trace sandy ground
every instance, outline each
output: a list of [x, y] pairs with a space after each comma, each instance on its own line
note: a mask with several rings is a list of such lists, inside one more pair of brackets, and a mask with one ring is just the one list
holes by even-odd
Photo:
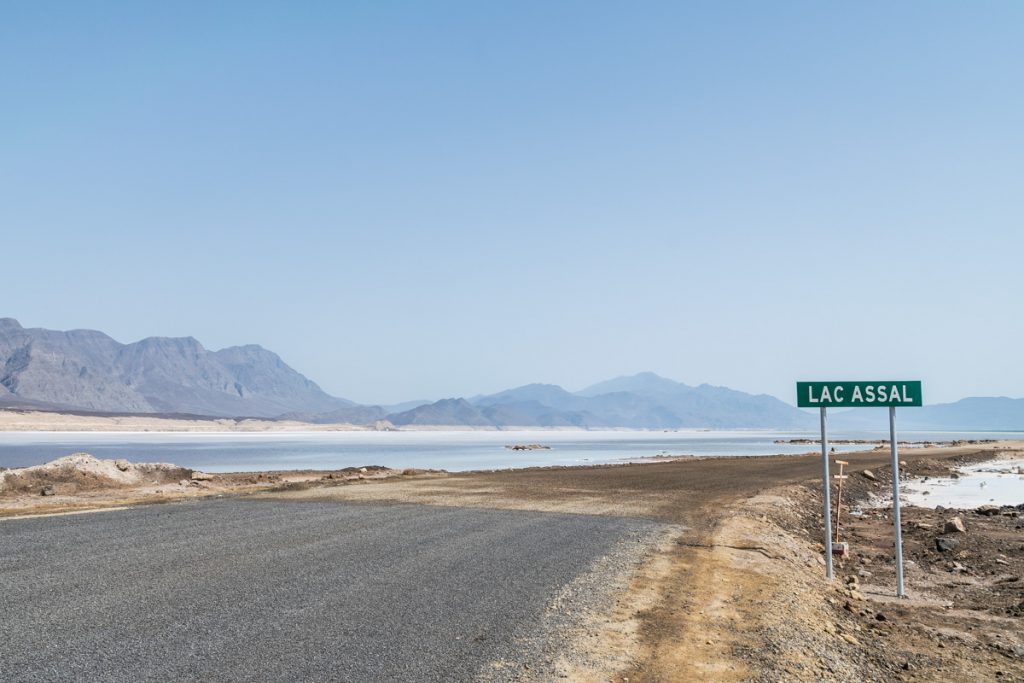
[[[868, 500], [888, 488], [888, 452], [876, 450], [842, 456], [851, 462], [844, 498], [848, 505], [842, 532], [852, 546], [851, 556], [836, 563], [836, 580], [827, 583], [821, 556], [820, 459], [816, 455], [731, 458], [681, 458], [670, 462], [466, 473], [381, 470], [200, 476], [198, 485], [183, 482], [131, 498], [125, 490], [68, 492], [65, 500], [55, 502], [32, 491], [0, 493], [0, 514], [158, 501], [178, 496], [235, 493], [279, 498], [412, 503], [635, 516], [670, 522], [675, 530], [659, 542], [638, 569], [614, 609], [590, 619], [564, 653], [564, 676], [578, 681], [791, 681], [1024, 681], [1024, 527], [1021, 510], [1005, 508], [995, 513], [904, 508], [908, 600], [895, 600], [891, 521], [884, 509], [870, 510]], [[1024, 453], [1022, 441], [906, 450], [900, 454], [905, 476], [936, 476], [963, 464]], [[967, 526], [952, 554], [935, 548], [947, 520], [958, 515]], [[847, 512], [860, 507], [865, 514], [854, 517]]]
[[314, 424], [296, 421], [251, 419], [177, 418], [132, 415], [118, 416], [111, 415], [67, 414], [36, 411], [0, 410], [0, 431], [106, 432], [254, 432], [363, 431], [371, 428], [347, 424]]
[[[383, 421], [369, 425], [358, 425], [345, 423], [319, 424], [289, 420], [169, 417], [165, 416], [84, 414], [60, 413], [14, 409], [0, 409], [0, 431], [83, 432], [311, 432], [395, 430], [393, 426]], [[510, 427], [499, 429], [495, 427], [443, 426], [418, 425], [401, 427], [400, 431], [511, 431], [520, 430], [557, 432], [566, 431], [584, 431], [575, 427]], [[609, 429], [606, 431], [635, 431], [626, 429]]]

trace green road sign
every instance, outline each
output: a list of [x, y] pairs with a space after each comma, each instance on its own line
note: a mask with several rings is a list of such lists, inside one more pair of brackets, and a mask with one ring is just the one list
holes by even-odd
[[916, 407], [922, 406], [921, 381], [869, 381], [851, 382], [797, 382], [797, 407], [899, 407], [903, 406]]

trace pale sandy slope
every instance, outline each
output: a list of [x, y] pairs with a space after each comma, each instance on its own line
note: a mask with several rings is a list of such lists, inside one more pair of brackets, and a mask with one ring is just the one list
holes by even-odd
[[279, 431], [283, 432], [302, 431], [359, 431], [373, 428], [348, 424], [313, 424], [294, 421], [277, 421], [253, 419], [179, 419], [142, 416], [110, 416], [78, 415], [43, 412], [0, 411], [0, 431], [51, 431], [106, 432], [110, 431], [141, 432], [153, 431], [164, 432], [260, 432]]

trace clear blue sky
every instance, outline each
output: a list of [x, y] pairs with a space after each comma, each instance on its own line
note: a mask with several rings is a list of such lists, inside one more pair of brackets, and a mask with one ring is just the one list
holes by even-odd
[[648, 2], [193, 2], [36, 2], [7, 3], [0, 26], [0, 312], [30, 326], [102, 329], [123, 342], [151, 335], [195, 336], [209, 348], [252, 342], [269, 347], [332, 393], [368, 403], [475, 394], [541, 380], [574, 389], [613, 376], [647, 369], [692, 384], [708, 382], [793, 400], [795, 379], [923, 378], [927, 403], [978, 395], [1024, 396], [1024, 2]]

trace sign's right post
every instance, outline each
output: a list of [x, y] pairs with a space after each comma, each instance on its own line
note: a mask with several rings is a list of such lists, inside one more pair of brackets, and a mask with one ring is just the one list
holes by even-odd
[[905, 598], [903, 568], [902, 535], [901, 526], [900, 501], [900, 476], [899, 471], [898, 448], [895, 426], [895, 407], [890, 405], [889, 410], [891, 457], [893, 499], [893, 521], [895, 533], [895, 564], [897, 584], [897, 597]]

